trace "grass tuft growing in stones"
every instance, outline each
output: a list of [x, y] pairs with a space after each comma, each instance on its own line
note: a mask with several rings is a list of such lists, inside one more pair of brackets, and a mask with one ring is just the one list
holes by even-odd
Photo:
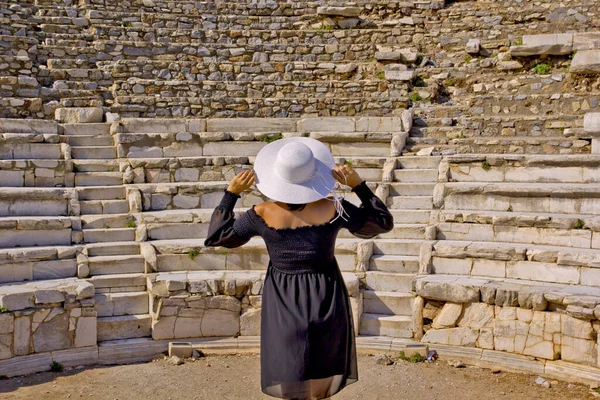
[[552, 67], [549, 65], [545, 63], [539, 63], [535, 65], [534, 69], [537, 75], [545, 75], [549, 74], [552, 70]]
[[58, 362], [54, 361], [50, 364], [50, 371], [53, 372], [62, 372], [64, 369], [64, 365]]
[[418, 93], [412, 93], [410, 96], [410, 100], [412, 100], [414, 102], [418, 102], [422, 100], [422, 98], [420, 94]]
[[584, 220], [578, 219], [573, 229], [579, 230], [584, 228], [585, 226]]
[[516, 46], [520, 46], [523, 45], [523, 39], [521, 38], [517, 38], [511, 43]]
[[379, 71], [376, 75], [377, 78], [380, 79], [385, 79], [385, 72], [383, 71]]
[[192, 250], [188, 252], [188, 257], [192, 260], [194, 260], [199, 254], [200, 253], [196, 250]]
[[0, 307], [0, 313], [7, 313], [10, 311], [5, 307]]
[[260, 140], [266, 143], [270, 143], [283, 138], [283, 137], [280, 133], [279, 135], [271, 136], [265, 136]]
[[136, 228], [137, 226], [135, 221], [127, 221], [126, 226], [128, 228]]
[[425, 87], [427, 86], [424, 80], [419, 76], [416, 76], [412, 81], [412, 85], [415, 87]]
[[487, 160], [484, 160], [482, 163], [482, 169], [485, 171], [489, 171], [491, 168], [491, 166]]
[[424, 361], [424, 359], [422, 355], [418, 353], [414, 353], [409, 356], [406, 356], [405, 352], [401, 351], [399, 354], [398, 358], [404, 361], [410, 362], [413, 363], [420, 363]]

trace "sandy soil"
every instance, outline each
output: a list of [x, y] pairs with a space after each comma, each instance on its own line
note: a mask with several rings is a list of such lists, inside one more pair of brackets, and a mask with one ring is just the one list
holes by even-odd
[[[4, 400], [49, 399], [143, 400], [154, 399], [166, 400], [187, 399], [242, 399], [246, 400], [271, 399], [260, 392], [260, 376], [258, 355], [207, 356], [178, 366], [169, 364], [164, 360], [134, 365], [69, 369], [61, 373], [44, 373], [0, 381], [0, 398]], [[493, 374], [491, 370], [472, 367], [458, 368], [449, 365], [448, 360], [439, 360], [431, 364], [422, 363], [416, 364], [401, 361], [389, 366], [378, 364], [375, 356], [359, 355], [359, 381], [347, 387], [332, 399], [337, 400], [359, 399], [364, 400], [409, 399], [413, 400], [458, 399], [464, 400], [511, 399], [548, 399], [559, 400], [594, 399], [587, 387], [560, 382], [547, 389], [535, 384], [536, 376], [502, 372]]]

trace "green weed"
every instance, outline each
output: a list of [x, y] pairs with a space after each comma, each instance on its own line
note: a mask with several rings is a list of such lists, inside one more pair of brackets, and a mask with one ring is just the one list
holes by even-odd
[[283, 138], [283, 137], [280, 133], [279, 135], [271, 136], [266, 136], [261, 139], [261, 141], [266, 143], [270, 143]]
[[192, 260], [194, 260], [199, 254], [200, 253], [196, 250], [192, 250], [188, 252], [188, 257]]
[[420, 354], [416, 352], [410, 355], [411, 356], [406, 356], [405, 352], [401, 351], [399, 354], [399, 358], [405, 361], [413, 363], [420, 363], [424, 361], [424, 357]]
[[584, 228], [585, 226], [584, 220], [578, 219], [576, 224], [575, 225], [573, 229], [579, 230]]
[[412, 85], [415, 87], [425, 87], [427, 86], [424, 80], [419, 76], [416, 76], [412, 81]]
[[534, 68], [536, 74], [541, 75], [545, 75], [549, 74], [552, 70], [552, 67], [549, 65], [545, 63], [538, 63]]
[[421, 65], [421, 64], [423, 61], [423, 55], [419, 55], [421, 54], [417, 55], [417, 57], [415, 61], [415, 65]]
[[513, 209], [511, 205], [509, 205], [508, 209], [507, 207], [507, 212], [513, 212]]
[[385, 79], [385, 71], [381, 71], [377, 72], [376, 77], [379, 79], [383, 79], [381, 80]]
[[54, 361], [50, 364], [50, 371], [53, 372], [62, 372], [64, 369], [64, 365], [58, 362]]
[[5, 307], [0, 307], [0, 313], [7, 313], [10, 311]]
[[523, 40], [522, 38], [518, 38], [513, 41], [513, 45], [518, 46], [524, 45], [523, 44]]
[[484, 160], [482, 163], [482, 169], [485, 171], [489, 171], [491, 168], [491, 166], [487, 160]]
[[135, 221], [127, 221], [126, 226], [128, 228], [136, 228], [137, 226]]
[[418, 102], [422, 100], [422, 98], [420, 94], [418, 93], [413, 93], [410, 95], [410, 99], [414, 102]]
[[344, 164], [350, 166], [348, 167], [352, 167], [353, 163], [350, 161], [346, 160]]

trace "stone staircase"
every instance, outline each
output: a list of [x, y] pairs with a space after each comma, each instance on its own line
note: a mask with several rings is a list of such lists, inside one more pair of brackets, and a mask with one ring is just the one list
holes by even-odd
[[[598, 269], [598, 132], [600, 31], [596, 1], [551, 2], [483, 1], [354, 2], [228, 1], [109, 0], [25, 0], [0, 3], [0, 304], [9, 311], [0, 318], [0, 374], [44, 370], [49, 362], [107, 363], [145, 360], [163, 349], [169, 339], [205, 340], [201, 346], [256, 346], [262, 285], [268, 259], [263, 241], [256, 238], [241, 249], [204, 248], [209, 218], [229, 180], [240, 170], [252, 167], [256, 153], [267, 143], [282, 137], [309, 136], [327, 144], [338, 163], [350, 163], [391, 210], [396, 221], [393, 231], [367, 241], [341, 232], [335, 252], [348, 286], [360, 345], [380, 349], [403, 349], [409, 339], [422, 339], [441, 353], [483, 365], [498, 365], [581, 381], [600, 381], [595, 328], [600, 311]], [[239, 214], [265, 199], [256, 191], [245, 193], [235, 209]], [[31, 337], [28, 346], [14, 338]], [[65, 315], [74, 321], [64, 326]]]

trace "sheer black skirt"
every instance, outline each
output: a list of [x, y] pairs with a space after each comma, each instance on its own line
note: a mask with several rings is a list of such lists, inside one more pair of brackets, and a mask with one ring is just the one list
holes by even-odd
[[269, 266], [264, 284], [262, 301], [261, 322], [261, 388], [265, 394], [285, 399], [320, 399], [332, 396], [346, 386], [358, 380], [353, 319], [347, 289], [335, 260], [332, 265], [320, 266], [319, 270], [324, 272], [289, 272]]

